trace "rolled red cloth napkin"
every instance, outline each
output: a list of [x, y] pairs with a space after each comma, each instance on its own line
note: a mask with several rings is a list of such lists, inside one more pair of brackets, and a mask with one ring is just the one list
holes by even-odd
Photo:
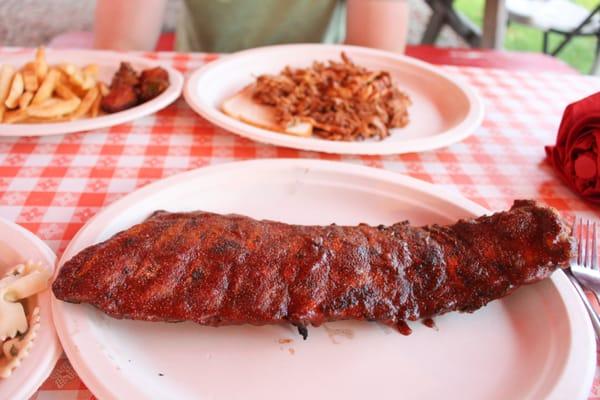
[[555, 146], [546, 146], [547, 160], [570, 187], [584, 198], [593, 202], [600, 203], [600, 92], [571, 104], [565, 109], [559, 129]]

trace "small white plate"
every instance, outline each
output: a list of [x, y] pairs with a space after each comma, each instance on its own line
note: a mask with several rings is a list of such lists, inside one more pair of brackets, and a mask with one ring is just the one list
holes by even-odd
[[[47, 123], [0, 124], [0, 136], [42, 136], [69, 133], [104, 128], [131, 121], [158, 111], [169, 105], [181, 95], [184, 79], [180, 72], [159, 62], [145, 58], [132, 56], [125, 53], [120, 53], [105, 51], [77, 50], [56, 50], [48, 49], [45, 54], [49, 65], [68, 62], [80, 66], [94, 63], [99, 65], [99, 80], [109, 85], [113, 75], [117, 70], [121, 62], [129, 62], [135, 70], [139, 72], [144, 69], [160, 66], [167, 70], [169, 77], [170, 85], [162, 94], [149, 101], [127, 110], [111, 114], [105, 114], [95, 118], [88, 118], [65, 122]], [[0, 59], [0, 64], [10, 64], [17, 68], [32, 60], [34, 56], [33, 49], [32, 51]]]
[[[62, 351], [54, 326], [51, 313], [50, 298], [50, 291], [48, 290], [37, 295], [37, 302], [40, 309], [40, 328], [30, 353], [23, 361], [21, 365], [14, 370], [11, 376], [5, 379], [0, 379], [0, 399], [29, 399], [48, 377], [53, 369]], [[13, 223], [0, 218], [0, 275], [4, 275], [7, 270], [20, 263], [30, 260], [39, 261], [53, 273], [56, 259], [54, 253], [44, 242], [27, 230]]]
[[[404, 336], [377, 323], [349, 322], [328, 323], [319, 328], [309, 328], [309, 338], [304, 342], [291, 326], [238, 326], [214, 328], [188, 323], [139, 322], [112, 319], [88, 305], [68, 304], [53, 298], [53, 309], [58, 332], [70, 361], [87, 386], [100, 399], [174, 398], [179, 399], [334, 399], [380, 399], [395, 398], [418, 399], [585, 399], [591, 386], [596, 358], [594, 337], [584, 309], [563, 273], [556, 273], [549, 279], [522, 289], [472, 314], [451, 313], [435, 319], [439, 331], [414, 322], [412, 335]], [[342, 163], [305, 160], [263, 160], [234, 163], [190, 171], [152, 184], [122, 198], [95, 216], [75, 237], [60, 260], [59, 266], [86, 247], [99, 242], [143, 220], [154, 210], [201, 210], [242, 214], [300, 224], [356, 224], [360, 222], [390, 224], [407, 218], [416, 224], [447, 223], [488, 212], [465, 198], [453, 196], [430, 184], [390, 172]]]
[[[256, 141], [292, 148], [342, 154], [392, 154], [430, 150], [446, 146], [463, 139], [474, 132], [481, 123], [483, 116], [483, 103], [478, 94], [467, 84], [453, 78], [438, 68], [426, 63], [403, 55], [372, 49], [340, 45], [302, 44], [273, 46], [248, 50], [226, 56], [199, 69], [191, 75], [184, 88], [185, 99], [194, 110], [208, 120], [224, 129]], [[255, 80], [259, 74], [278, 74], [285, 66], [306, 67], [316, 61], [339, 60], [341, 52], [346, 52], [356, 64], [375, 70], [385, 70], [390, 72], [398, 87], [409, 94], [413, 103], [409, 110], [410, 122], [406, 127], [392, 129], [392, 135], [382, 141], [370, 140], [359, 142], [340, 142], [311, 137], [307, 138], [288, 135], [252, 126], [229, 116], [220, 111], [222, 102]]]

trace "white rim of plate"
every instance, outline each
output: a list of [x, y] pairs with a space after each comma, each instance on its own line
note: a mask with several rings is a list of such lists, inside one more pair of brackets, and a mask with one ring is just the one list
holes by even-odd
[[[478, 93], [467, 83], [455, 78], [438, 67], [423, 61], [408, 56], [375, 49], [346, 45], [306, 44], [291, 44], [255, 48], [228, 55], [207, 64], [191, 73], [185, 84], [183, 94], [188, 105], [197, 113], [210, 122], [243, 137], [263, 143], [302, 150], [339, 154], [386, 155], [425, 151], [444, 147], [460, 141], [471, 135], [482, 124], [484, 113], [484, 102]], [[291, 48], [300, 53], [314, 47], [330, 49], [333, 54], [338, 54], [343, 51], [352, 54], [370, 55], [380, 57], [384, 57], [419, 68], [447, 81], [457, 87], [467, 97], [470, 107], [467, 116], [457, 125], [432, 137], [410, 139], [400, 142], [395, 142], [395, 147], [385, 140], [380, 142], [335, 142], [323, 139], [311, 139], [298, 137], [256, 127], [238, 120], [225, 114], [217, 108], [201, 103], [196, 97], [196, 89], [204, 74], [225, 64], [236, 58], [250, 56], [256, 53], [268, 51], [274, 52]], [[431, 144], [434, 139], [436, 144]]]
[[[47, 340], [50, 347], [44, 353], [43, 359], [36, 359], [36, 367], [31, 375], [28, 376], [27, 383], [24, 383], [17, 392], [13, 393], [14, 398], [24, 399], [29, 398], [34, 394], [50, 375], [62, 353], [62, 348], [54, 326], [51, 303], [53, 297], [49, 290], [37, 295], [39, 304], [46, 303], [45, 309], [51, 314], [43, 316], [42, 325], [31, 350], [35, 352], [36, 346], [41, 346], [40, 339], [43, 336], [50, 336]], [[44, 259], [40, 260], [55, 272], [56, 255], [41, 239], [26, 229], [14, 223], [3, 218], [0, 218], [0, 225], [2, 225], [7, 229], [13, 231], [15, 236], [21, 236], [41, 253], [44, 255]], [[22, 365], [16, 368], [22, 368], [33, 361], [32, 352], [23, 360]], [[10, 376], [7, 380], [10, 380], [14, 376]]]
[[[278, 170], [285, 168], [310, 169], [337, 172], [380, 180], [406, 187], [444, 201], [474, 216], [491, 213], [487, 209], [468, 199], [445, 190], [433, 184], [393, 172], [370, 167], [333, 161], [302, 159], [264, 159], [234, 162], [190, 170], [152, 183], [121, 198], [92, 217], [76, 235], [65, 250], [57, 265], [57, 272], [67, 260], [66, 256], [73, 252], [72, 245], [88, 234], [96, 235], [91, 231], [95, 222], [128, 208], [168, 187], [206, 175], [239, 169], [247, 172], [253, 169]], [[556, 288], [567, 310], [569, 330], [571, 341], [567, 344], [570, 348], [569, 355], [558, 380], [549, 393], [548, 399], [564, 399], [567, 394], [573, 399], [587, 399], [594, 378], [596, 362], [596, 346], [595, 337], [584, 307], [571, 284], [564, 273], [555, 273], [549, 278]], [[118, 375], [110, 366], [97, 363], [88, 364], [81, 353], [86, 346], [93, 344], [93, 338], [88, 338], [82, 343], [75, 344], [68, 335], [69, 325], [76, 324], [81, 332], [82, 326], [67, 317], [62, 308], [62, 302], [52, 296], [52, 308], [57, 331], [64, 349], [72, 365], [86, 385], [99, 398], [115, 398], [124, 394], [115, 392], [112, 379], [106, 379], [112, 375]], [[581, 365], [586, 365], [583, 375]]]
[[[168, 72], [170, 84], [166, 90], [154, 99], [123, 111], [111, 114], [102, 115], [95, 118], [89, 118], [66, 122], [25, 124], [0, 124], [0, 137], [7, 136], [45, 136], [87, 131], [109, 127], [132, 121], [159, 111], [171, 104], [180, 97], [183, 89], [184, 79], [183, 74], [165, 63], [158, 60], [111, 51], [93, 50], [59, 50], [47, 49], [46, 58], [59, 58], [65, 62], [73, 62], [80, 65], [79, 60], [88, 60], [84, 63], [98, 63], [103, 65], [114, 64], [117, 69], [121, 61], [129, 62], [149, 68], [160, 66]], [[3, 58], [1, 63], [14, 64], [21, 64], [33, 58], [33, 50], [25, 52], [19, 52]]]

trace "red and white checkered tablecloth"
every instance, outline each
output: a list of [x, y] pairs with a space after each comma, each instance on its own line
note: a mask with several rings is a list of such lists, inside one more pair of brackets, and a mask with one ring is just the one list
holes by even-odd
[[[569, 214], [575, 213], [598, 217], [600, 210], [584, 202], [565, 187], [543, 161], [545, 155], [543, 145], [553, 143], [563, 109], [568, 103], [600, 90], [600, 79], [583, 76], [459, 67], [442, 67], [448, 72], [468, 82], [478, 90], [485, 100], [486, 115], [482, 126], [465, 141], [437, 151], [391, 156], [339, 156], [281, 148], [255, 143], [229, 133], [208, 123], [193, 112], [182, 99], [155, 115], [103, 130], [52, 137], [0, 138], [0, 216], [20, 224], [40, 237], [59, 255], [82, 225], [102, 208], [128, 193], [155, 180], [197, 167], [252, 158], [295, 157], [328, 159], [377, 167], [423, 179], [465, 196], [490, 209], [506, 209], [516, 197], [538, 199]], [[93, 397], [75, 373], [66, 358], [62, 358], [34, 398], [41, 400], [58, 399], [88, 399]], [[202, 54], [144, 53], [148, 57], [161, 59], [186, 73], [216, 57]], [[597, 373], [590, 399], [600, 399], [600, 374]], [[0, 56], [16, 50], [0, 49]]]

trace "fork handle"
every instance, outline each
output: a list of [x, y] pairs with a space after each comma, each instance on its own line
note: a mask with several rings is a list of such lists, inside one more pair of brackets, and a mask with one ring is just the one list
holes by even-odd
[[[600, 319], [597, 313], [593, 307], [590, 303], [587, 297], [578, 281], [569, 273], [566, 274], [571, 281], [574, 287], [581, 299], [588, 313], [594, 330], [597, 338], [600, 338]], [[594, 294], [597, 298], [597, 295], [594, 291]]]

